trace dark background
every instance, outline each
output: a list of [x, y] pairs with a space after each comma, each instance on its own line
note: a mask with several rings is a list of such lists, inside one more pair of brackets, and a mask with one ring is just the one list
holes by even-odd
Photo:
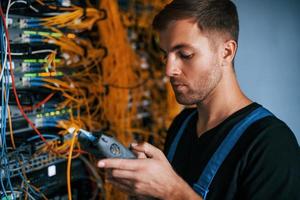
[[288, 124], [295, 134], [300, 144], [300, 121], [299, 117], [300, 113], [300, 0], [234, 0], [238, 9], [240, 20], [240, 34], [239, 47], [236, 62], [236, 72], [242, 88], [247, 95], [253, 100], [263, 105]]

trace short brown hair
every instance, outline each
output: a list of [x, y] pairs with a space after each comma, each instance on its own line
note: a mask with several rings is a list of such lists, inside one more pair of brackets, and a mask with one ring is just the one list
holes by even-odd
[[174, 0], [169, 4], [155, 16], [153, 23], [153, 28], [158, 31], [165, 30], [170, 22], [174, 20], [186, 19], [190, 18], [194, 18], [198, 25], [199, 29], [205, 32], [213, 32], [225, 34], [229, 36], [229, 39], [232, 39], [238, 42], [239, 28], [239, 23], [237, 11], [235, 4], [229, 0]]

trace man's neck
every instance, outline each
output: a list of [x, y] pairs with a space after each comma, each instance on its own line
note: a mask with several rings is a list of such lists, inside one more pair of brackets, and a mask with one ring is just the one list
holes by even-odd
[[252, 101], [245, 96], [242, 92], [236, 79], [235, 73], [233, 71], [229, 71], [233, 69], [228, 69], [228, 71], [224, 72], [223, 76], [220, 82], [217, 86], [201, 103], [197, 104], [198, 114], [197, 130], [198, 138], [205, 132], [215, 127], [222, 122], [231, 115], [237, 111], [243, 108], [252, 103]]

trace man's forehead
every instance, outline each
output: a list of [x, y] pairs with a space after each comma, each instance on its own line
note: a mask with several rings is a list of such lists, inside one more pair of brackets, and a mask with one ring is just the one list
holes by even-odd
[[169, 24], [165, 30], [159, 31], [159, 41], [160, 47], [166, 51], [170, 51], [172, 49], [177, 48], [175, 49], [182, 48], [193, 48], [194, 44], [199, 41], [207, 39], [206, 35], [202, 33], [195, 22], [190, 19], [185, 19], [187, 20], [175, 20], [171, 23]]

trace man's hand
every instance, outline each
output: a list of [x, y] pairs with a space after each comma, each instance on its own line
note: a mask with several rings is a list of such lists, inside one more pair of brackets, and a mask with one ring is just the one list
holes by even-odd
[[141, 196], [149, 196], [161, 199], [170, 199], [174, 200], [179, 199], [201, 199], [175, 172], [162, 152], [157, 148], [147, 143], [141, 144], [132, 144], [133, 151], [137, 153], [138, 159], [106, 159], [98, 161], [98, 166], [101, 168], [111, 169], [111, 174], [110, 181], [115, 185], [126, 192], [135, 194]]

